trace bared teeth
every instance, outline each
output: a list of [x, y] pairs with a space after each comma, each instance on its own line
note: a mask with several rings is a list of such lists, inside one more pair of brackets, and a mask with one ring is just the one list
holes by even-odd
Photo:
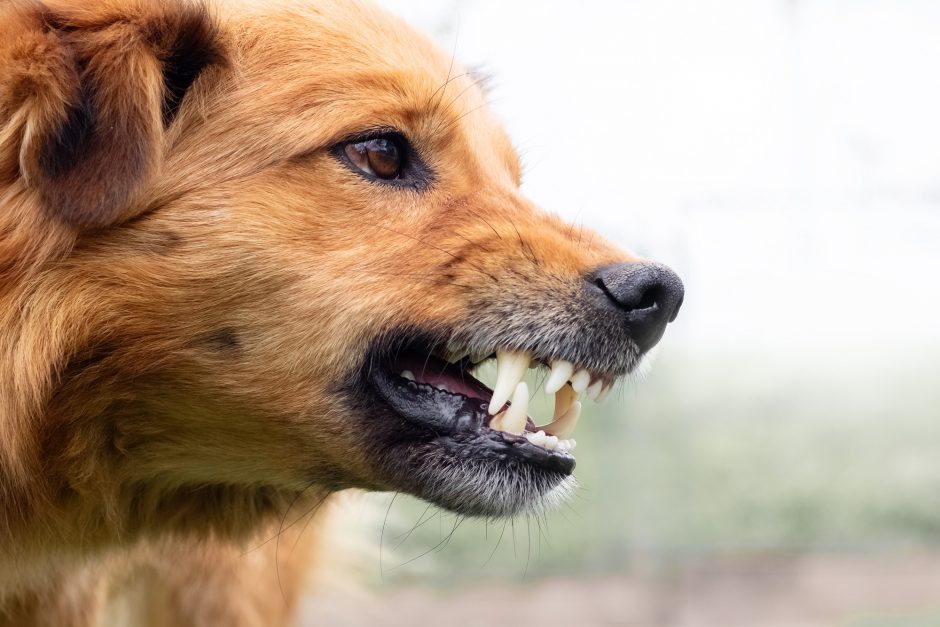
[[528, 353], [513, 351], [497, 350], [497, 378], [488, 410], [491, 415], [496, 415], [515, 391], [528, 369], [532, 358]]
[[551, 423], [540, 428], [549, 433], [563, 439], [572, 435], [580, 417], [582, 406], [581, 402], [574, 402], [568, 410], [561, 417], [556, 419]]
[[543, 446], [547, 437], [546, 433], [542, 430], [540, 430], [535, 433], [527, 433], [525, 437], [529, 442], [538, 446]]
[[415, 381], [415, 375], [409, 370], [404, 370], [401, 374], [400, 376], [410, 381]]
[[529, 398], [527, 383], [519, 382], [511, 398], [511, 404], [504, 414], [502, 423], [504, 431], [515, 434], [524, 434], [527, 421], [527, 414]]
[[592, 383], [587, 389], [585, 393], [586, 398], [593, 401], [597, 400], [604, 387], [604, 384], [602, 380], [598, 379], [598, 380]]
[[565, 385], [562, 389], [555, 393], [555, 403], [554, 412], [552, 420], [557, 420], [567, 413], [570, 408], [577, 400], [578, 396], [571, 386]]
[[517, 385], [511, 399], [509, 408], [492, 419], [489, 425], [491, 429], [519, 435], [524, 434], [527, 422], [527, 412], [529, 399], [528, 388], [525, 382], [520, 382]]
[[591, 381], [591, 374], [586, 370], [582, 369], [575, 373], [570, 379], [572, 388], [579, 394], [583, 393], [588, 387]]
[[546, 381], [544, 388], [547, 393], [551, 394], [555, 393], [565, 385], [571, 377], [574, 372], [574, 365], [564, 360], [560, 360], [552, 363], [550, 375]]
[[[529, 389], [523, 379], [529, 367], [537, 367], [541, 362], [528, 352], [501, 349], [496, 351], [496, 378], [491, 399], [487, 408], [488, 413], [493, 416], [488, 425], [492, 430], [523, 436], [532, 444], [550, 451], [566, 454], [575, 448], [576, 442], [571, 438], [582, 413], [583, 405], [578, 400], [579, 395], [597, 402], [604, 400], [612, 391], [613, 383], [599, 378], [595, 379], [586, 369], [578, 369], [570, 362], [561, 359], [551, 362], [549, 375], [546, 379], [544, 388], [547, 393], [556, 394], [553, 420], [534, 433], [526, 431], [528, 421]], [[471, 361], [483, 356], [470, 354]]]

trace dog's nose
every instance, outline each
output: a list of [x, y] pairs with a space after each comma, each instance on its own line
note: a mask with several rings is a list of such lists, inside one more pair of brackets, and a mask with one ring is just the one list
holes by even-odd
[[606, 295], [608, 305], [618, 308], [625, 319], [631, 335], [643, 353], [653, 347], [663, 335], [667, 324], [675, 320], [684, 298], [684, 286], [677, 274], [666, 266], [658, 263], [634, 262], [606, 266], [596, 270], [588, 279]]

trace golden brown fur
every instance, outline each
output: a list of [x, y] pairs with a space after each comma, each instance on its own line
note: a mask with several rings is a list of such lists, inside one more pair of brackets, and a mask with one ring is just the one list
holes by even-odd
[[[510, 143], [484, 106], [484, 94], [472, 78], [405, 25], [364, 3], [335, 0], [272, 4], [196, 4], [153, 0], [5, 1], [0, 6], [0, 602], [11, 624], [89, 625], [131, 572], [163, 583], [157, 605], [172, 613], [170, 624], [278, 624], [286, 620], [301, 576], [282, 563], [283, 598], [274, 578], [271, 545], [246, 554], [276, 530], [286, 512], [304, 513], [326, 494], [343, 488], [394, 489], [365, 453], [334, 385], [361, 361], [373, 339], [396, 328], [459, 325], [482, 303], [508, 294], [561, 293], [586, 269], [630, 258], [593, 235], [536, 210], [518, 191], [520, 168]], [[343, 138], [379, 126], [400, 129], [429, 160], [437, 183], [423, 193], [387, 192], [350, 174], [327, 149]]]

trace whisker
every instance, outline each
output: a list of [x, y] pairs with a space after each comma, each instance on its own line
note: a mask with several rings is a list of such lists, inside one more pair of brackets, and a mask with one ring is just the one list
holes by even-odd
[[385, 571], [383, 565], [383, 548], [385, 531], [390, 511], [395, 501], [400, 493], [396, 491], [389, 503], [384, 517], [380, 535], [379, 560], [379, 564], [380, 578], [384, 584], [384, 579]]

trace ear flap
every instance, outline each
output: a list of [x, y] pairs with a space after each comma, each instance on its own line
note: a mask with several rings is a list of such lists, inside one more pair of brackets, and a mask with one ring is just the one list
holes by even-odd
[[[46, 210], [63, 221], [81, 229], [103, 228], [123, 219], [137, 193], [150, 181], [161, 165], [163, 128], [173, 120], [188, 89], [207, 65], [221, 61], [214, 24], [203, 7], [175, 2], [130, 0], [122, 6], [94, 3], [95, 9], [81, 8], [78, 2], [59, 10], [44, 4], [16, 5], [20, 30], [8, 23], [0, 32], [16, 41], [0, 54], [0, 71], [10, 64], [11, 74], [0, 80], [0, 146], [1, 153], [19, 128], [18, 169], [28, 187], [37, 191]], [[0, 173], [5, 164], [0, 156]]]

